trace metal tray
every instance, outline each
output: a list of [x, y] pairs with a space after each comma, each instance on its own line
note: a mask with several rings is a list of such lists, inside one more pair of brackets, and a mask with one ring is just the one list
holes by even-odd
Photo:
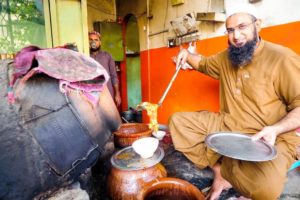
[[157, 148], [152, 157], [148, 158], [143, 158], [134, 151], [132, 146], [129, 146], [115, 153], [111, 158], [111, 162], [113, 166], [119, 169], [124, 170], [128, 170], [128, 171], [145, 169], [153, 166], [157, 164], [163, 159], [164, 155], [164, 150], [160, 147]]
[[275, 147], [261, 140], [256, 141], [252, 141], [250, 135], [243, 134], [239, 133], [229, 132], [220, 132], [211, 134], [206, 137], [205, 141], [206, 145], [218, 153], [222, 155], [240, 160], [251, 161], [266, 161], [274, 159], [277, 155], [277, 151]]

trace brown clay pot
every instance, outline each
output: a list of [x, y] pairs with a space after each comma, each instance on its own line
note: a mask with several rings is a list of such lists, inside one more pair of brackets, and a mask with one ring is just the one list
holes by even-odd
[[117, 169], [118, 168], [113, 167], [108, 177], [108, 192], [111, 199], [116, 200], [137, 200], [137, 197], [140, 192], [146, 183], [153, 181], [155, 179], [164, 177], [168, 176], [166, 170], [162, 164], [159, 163], [149, 168], [138, 170], [134, 170], [130, 171]]
[[115, 132], [113, 133], [114, 135], [114, 142], [116, 146], [121, 147], [126, 147], [132, 145], [132, 144], [134, 141], [143, 137], [151, 137], [152, 135], [152, 130], [150, 129], [149, 128], [147, 124], [139, 123], [125, 123], [127, 124], [122, 124], [120, 128]]
[[143, 189], [142, 190], [139, 194], [138, 196], [138, 200], [204, 200], [205, 198], [204, 194], [196, 187], [190, 183], [184, 180], [176, 178], [166, 177], [168, 178], [159, 178], [152, 181], [144, 185]]

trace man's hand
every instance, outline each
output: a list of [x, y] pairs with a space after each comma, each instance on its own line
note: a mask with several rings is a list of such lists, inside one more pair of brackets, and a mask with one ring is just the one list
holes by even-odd
[[283, 134], [290, 131], [298, 129], [300, 126], [300, 107], [297, 107], [292, 110], [278, 122], [272, 125], [273, 126], [268, 126], [264, 127], [261, 131], [252, 136], [252, 140], [257, 140], [261, 139], [266, 141], [273, 145], [275, 144], [275, 141], [278, 135]]
[[260, 131], [254, 135], [252, 136], [252, 140], [255, 141], [259, 140], [260, 139], [261, 139], [267, 142], [272, 145], [274, 145], [277, 137], [277, 133], [278, 131], [276, 127], [272, 126], [267, 126], [265, 127]]
[[[173, 62], [176, 63], [176, 71], [180, 66], [181, 64], [181, 69], [185, 70], [188, 69], [193, 69], [193, 67], [186, 62], [188, 54], [188, 52], [186, 49], [182, 49], [179, 53], [177, 57], [172, 57]], [[185, 53], [186, 51], [187, 55], [185, 55], [184, 51]]]
[[120, 93], [118, 92], [116, 92], [115, 97], [115, 99], [114, 99], [117, 106], [117, 107], [120, 106], [121, 102], [121, 100]]
[[193, 54], [191, 53], [186, 49], [181, 49], [176, 58], [175, 56], [174, 63], [176, 59], [176, 69], [181, 66], [181, 69], [196, 69], [196, 71], [199, 67], [199, 63], [202, 58], [202, 56], [197, 54]]
[[[192, 69], [194, 68], [187, 63], [183, 63], [185, 64], [182, 64], [181, 69], [185, 70], [188, 69]], [[177, 63], [177, 57], [172, 57], [173, 62], [176, 63]], [[176, 70], [177, 70], [179, 66], [180, 68], [180, 65], [176, 65]]]
[[183, 65], [182, 68], [182, 70], [185, 64], [186, 64], [189, 53], [187, 49], [181, 49], [181, 50], [178, 55], [176, 61], [176, 67], [180, 67], [178, 66]]

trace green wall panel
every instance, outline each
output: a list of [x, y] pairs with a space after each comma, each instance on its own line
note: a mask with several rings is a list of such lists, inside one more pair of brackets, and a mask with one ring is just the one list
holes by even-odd
[[128, 103], [128, 107], [132, 107], [135, 108], [140, 102], [141, 104], [141, 91], [140, 66], [140, 57], [138, 56], [136, 57], [128, 57], [126, 58], [127, 74], [127, 87]]
[[83, 52], [83, 46], [84, 38], [82, 37], [88, 38], [88, 35], [85, 35], [83, 31], [83, 21], [82, 14], [83, 10], [82, 5], [80, 0], [69, 0], [59, 1], [59, 0], [55, 2], [57, 7], [56, 11], [57, 23], [59, 33], [58, 38], [59, 36], [59, 44], [57, 45], [62, 45], [68, 43], [76, 43], [80, 52]]
[[95, 22], [94, 25], [94, 29], [99, 32], [101, 33], [102, 37], [101, 41], [102, 45], [101, 49], [110, 53], [115, 61], [122, 61], [124, 58], [123, 42], [122, 35], [122, 27], [120, 24], [113, 22]]
[[139, 41], [138, 39], [139, 37], [137, 22], [135, 18], [136, 17], [130, 17], [128, 24], [127, 22], [126, 33], [126, 52], [129, 53], [135, 53], [140, 52]]

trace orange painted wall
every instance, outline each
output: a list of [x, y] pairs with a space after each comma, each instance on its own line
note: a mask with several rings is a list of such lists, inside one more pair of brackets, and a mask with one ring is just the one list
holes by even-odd
[[[167, 124], [168, 119], [172, 113], [179, 111], [194, 111], [201, 110], [218, 111], [219, 107], [218, 97], [219, 97], [218, 81], [204, 75], [195, 71], [186, 70], [186, 71], [181, 70], [178, 75], [164, 101], [162, 105], [158, 110], [158, 122], [162, 124]], [[141, 52], [141, 65], [142, 87], [142, 100], [154, 103], [158, 103], [175, 71], [175, 65], [171, 60], [171, 56], [176, 56], [179, 50], [179, 47], [172, 48], [162, 47], [164, 48], [153, 49]], [[300, 54], [300, 22], [296, 22], [287, 24], [265, 28], [260, 32], [263, 39], [283, 45], [291, 48], [295, 51]], [[210, 55], [218, 52], [227, 47], [227, 38], [224, 36], [198, 41], [197, 44], [197, 48], [198, 52], [204, 55]], [[148, 118], [143, 112], [143, 118], [145, 122], [148, 122]]]

